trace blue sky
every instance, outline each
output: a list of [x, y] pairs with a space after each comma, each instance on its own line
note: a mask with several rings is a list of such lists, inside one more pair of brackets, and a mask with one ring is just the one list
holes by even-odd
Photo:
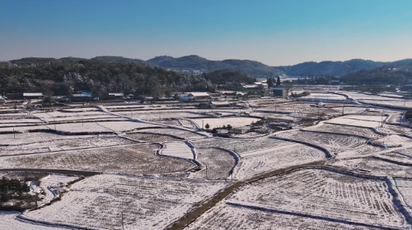
[[283, 65], [296, 64], [304, 61], [343, 60], [358, 58], [385, 61], [412, 58], [412, 0], [406, 0], [173, 0], [0, 0], [0, 60], [8, 60], [26, 57], [64, 57], [69, 56], [90, 58], [95, 56], [106, 55], [122, 56], [147, 60], [155, 56], [166, 55], [177, 57], [194, 54], [213, 60], [232, 59], [245, 59], [256, 60], [269, 65]]

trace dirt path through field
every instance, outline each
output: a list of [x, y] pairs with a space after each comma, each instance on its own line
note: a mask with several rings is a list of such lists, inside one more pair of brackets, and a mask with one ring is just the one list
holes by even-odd
[[230, 194], [242, 186], [251, 183], [270, 177], [277, 176], [288, 173], [308, 167], [317, 166], [321, 166], [325, 164], [327, 160], [318, 161], [299, 165], [296, 165], [289, 167], [273, 171], [256, 176], [246, 180], [236, 182], [227, 187], [218, 193], [213, 197], [209, 200], [185, 215], [170, 226], [165, 229], [172, 230], [183, 230], [187, 226], [198, 218], [207, 211], [214, 207], [217, 203], [221, 201], [225, 198]]

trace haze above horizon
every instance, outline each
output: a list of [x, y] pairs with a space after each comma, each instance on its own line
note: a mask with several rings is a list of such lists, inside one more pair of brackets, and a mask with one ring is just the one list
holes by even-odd
[[52, 57], [57, 58], [70, 56], [88, 58], [105, 55], [144, 59], [165, 55], [176, 57], [191, 55], [197, 55], [211, 60], [234, 59], [244, 59], [255, 60], [271, 66], [290, 65], [308, 61], [341, 61], [358, 58], [379, 61], [390, 61], [411, 58], [412, 46], [410, 41], [412, 24], [412, 1], [408, 0], [340, 0], [336, 1], [324, 0], [289, 0], [257, 1], [237, 0], [227, 1], [149, 0], [124, 0], [120, 1], [102, 0], [72, 1], [54, 0], [31, 1], [27, 0], [0, 0], [0, 61], [4, 61], [26, 57]]

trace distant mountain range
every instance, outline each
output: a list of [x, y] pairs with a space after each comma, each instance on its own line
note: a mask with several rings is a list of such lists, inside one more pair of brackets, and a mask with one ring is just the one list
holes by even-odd
[[[156, 66], [180, 72], [195, 73], [199, 74], [201, 73], [227, 69], [228, 70], [233, 70], [247, 74], [254, 77], [276, 77], [280, 75], [293, 76], [342, 76], [360, 71], [369, 70], [379, 68], [392, 68], [407, 69], [412, 67], [412, 59], [407, 59], [391, 62], [377, 62], [369, 60], [358, 59], [354, 59], [346, 61], [333, 61], [311, 62], [306, 62], [294, 65], [286, 66], [269, 66], [259, 62], [250, 60], [244, 60], [230, 59], [219, 61], [210, 60], [194, 55], [190, 55], [177, 58], [166, 56], [159, 56], [145, 61], [140, 59], [134, 59], [117, 56], [100, 56], [89, 59], [92, 61], [111, 63], [133, 63], [143, 65]], [[77, 62], [83, 58], [66, 57], [58, 59], [48, 58], [25, 58], [8, 62], [10, 64], [27, 66], [28, 65], [43, 65], [52, 62]]]

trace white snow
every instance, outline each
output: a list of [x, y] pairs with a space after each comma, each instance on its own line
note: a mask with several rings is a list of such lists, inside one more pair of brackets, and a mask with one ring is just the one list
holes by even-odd
[[189, 159], [194, 159], [194, 155], [192, 152], [191, 148], [184, 142], [169, 142], [165, 143], [165, 149], [162, 150], [161, 153], [163, 155], [171, 156], [180, 158]]
[[226, 185], [220, 182], [205, 182], [185, 180], [177, 181], [161, 179], [155, 179], [109, 175], [97, 175], [84, 180], [72, 185], [72, 191], [62, 197], [62, 200], [44, 208], [27, 213], [26, 216], [38, 220], [77, 225], [88, 228], [117, 229], [121, 226], [121, 216], [123, 212], [125, 229], [141, 229], [143, 225], [145, 229], [162, 229], [185, 214], [196, 204], [210, 197]]
[[253, 122], [255, 122], [261, 120], [256, 118], [240, 117], [230, 117], [226, 118], [209, 118], [193, 119], [191, 120], [197, 123], [198, 127], [202, 127], [202, 122], [204, 128], [208, 123], [210, 127], [211, 128], [216, 128], [221, 127], [224, 125], [226, 126], [230, 124], [233, 127], [240, 127], [249, 125]]

